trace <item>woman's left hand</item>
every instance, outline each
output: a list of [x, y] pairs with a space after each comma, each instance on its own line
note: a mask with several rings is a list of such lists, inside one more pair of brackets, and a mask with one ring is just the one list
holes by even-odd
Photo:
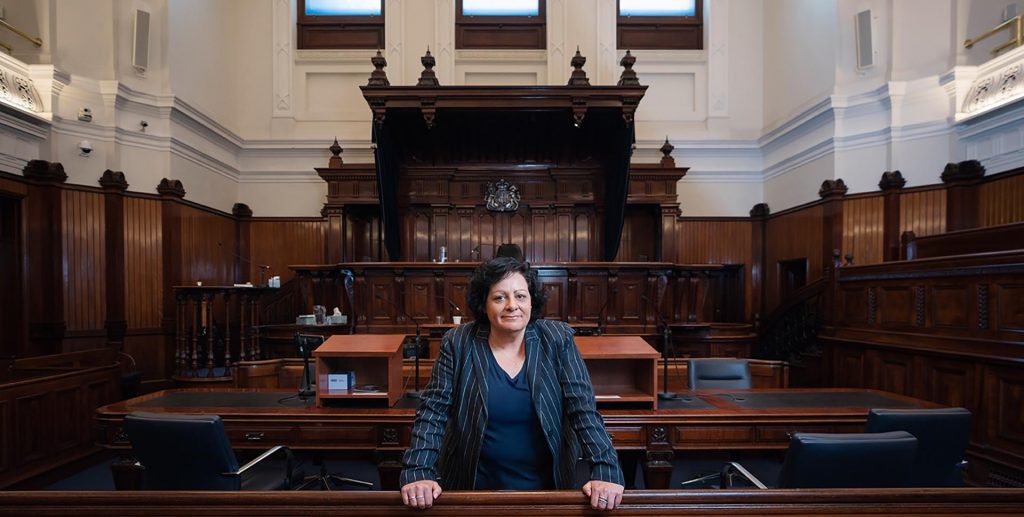
[[583, 494], [590, 498], [592, 508], [602, 510], [612, 510], [619, 506], [624, 489], [623, 485], [597, 480], [591, 480], [581, 487]]

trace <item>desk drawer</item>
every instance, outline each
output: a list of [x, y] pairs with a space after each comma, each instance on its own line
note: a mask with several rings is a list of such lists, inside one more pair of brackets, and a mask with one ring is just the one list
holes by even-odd
[[645, 436], [644, 429], [639, 426], [633, 426], [629, 427], [605, 427], [612, 440], [613, 446], [620, 447], [641, 446], [645, 445]]
[[673, 443], [684, 447], [689, 444], [738, 443], [749, 443], [754, 441], [755, 431], [753, 426], [706, 426], [692, 427], [676, 426]]
[[340, 426], [304, 426], [299, 429], [299, 440], [304, 446], [317, 445], [342, 448], [374, 448], [376, 444], [376, 430], [374, 425], [350, 425]]
[[229, 438], [234, 447], [242, 447], [253, 444], [264, 444], [268, 447], [276, 445], [290, 445], [294, 439], [295, 433], [294, 427], [290, 426], [277, 427], [273, 426], [235, 426], [228, 424], [225, 428]]

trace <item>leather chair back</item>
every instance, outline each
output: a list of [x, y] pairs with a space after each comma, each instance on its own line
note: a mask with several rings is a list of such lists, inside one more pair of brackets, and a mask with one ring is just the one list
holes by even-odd
[[971, 412], [963, 408], [939, 408], [935, 409], [874, 409], [869, 412], [866, 428], [866, 432], [883, 432], [899, 430], [908, 432], [916, 437], [918, 441], [917, 454], [909, 486], [920, 487], [939, 487], [962, 486], [963, 480], [960, 465], [963, 459], [969, 441], [971, 429]]
[[752, 389], [752, 383], [749, 362], [744, 359], [714, 358], [688, 359], [688, 373], [689, 385], [691, 389]]
[[124, 427], [137, 458], [144, 467], [143, 488], [155, 490], [237, 490], [241, 489], [239, 476], [224, 476], [223, 473], [238, 471], [239, 466], [220, 417], [216, 415], [192, 415], [134, 412], [125, 416]]
[[909, 479], [917, 448], [917, 439], [905, 430], [885, 433], [822, 434], [812, 433], [794, 433], [784, 460], [778, 483], [779, 488], [877, 488], [905, 486]]

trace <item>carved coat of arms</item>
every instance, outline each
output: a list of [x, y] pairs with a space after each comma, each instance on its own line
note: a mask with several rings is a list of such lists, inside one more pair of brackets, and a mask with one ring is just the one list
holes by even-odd
[[488, 183], [486, 199], [486, 207], [488, 211], [505, 212], [513, 212], [518, 210], [520, 198], [518, 188], [501, 178], [497, 183]]

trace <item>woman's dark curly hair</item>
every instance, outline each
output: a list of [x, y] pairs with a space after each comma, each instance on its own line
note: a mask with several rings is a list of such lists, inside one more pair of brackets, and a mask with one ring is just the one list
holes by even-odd
[[543, 313], [547, 297], [538, 278], [536, 271], [532, 270], [528, 264], [511, 257], [498, 257], [481, 264], [475, 271], [470, 281], [467, 296], [467, 304], [477, 322], [487, 324], [489, 322], [486, 310], [487, 297], [491, 287], [513, 273], [521, 273], [526, 280], [531, 301], [531, 309], [530, 322], [537, 320]]

